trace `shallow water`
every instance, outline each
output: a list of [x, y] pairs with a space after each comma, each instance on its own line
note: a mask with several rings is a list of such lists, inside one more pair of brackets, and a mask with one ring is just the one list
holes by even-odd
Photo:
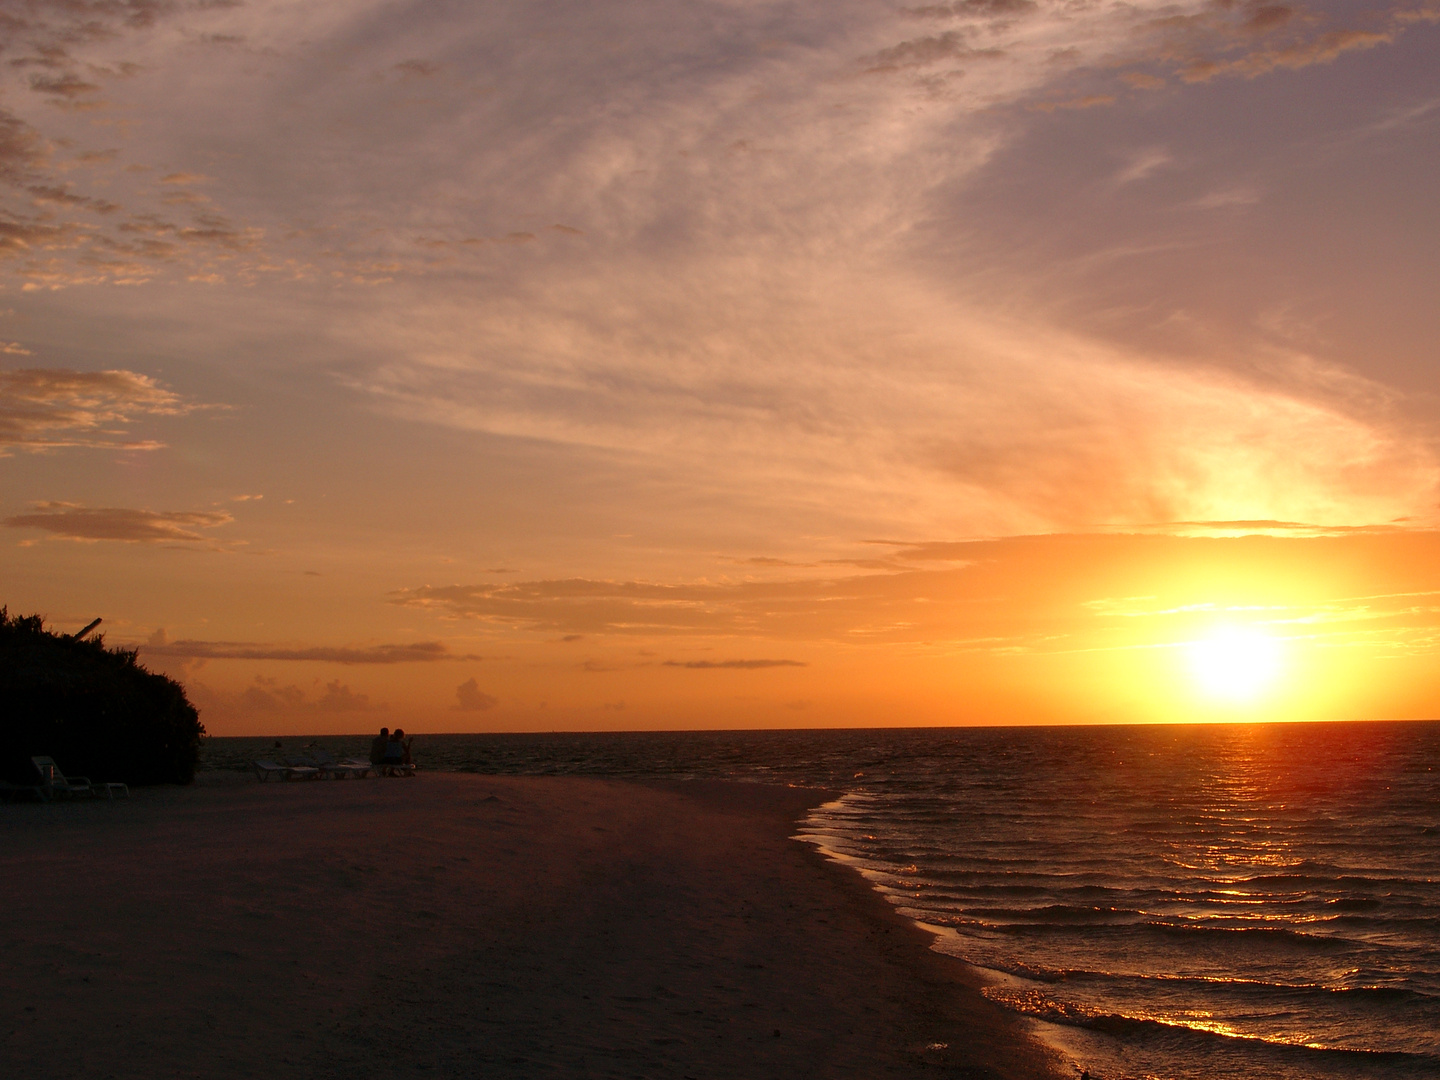
[[[1365, 724], [423, 736], [415, 744], [422, 766], [484, 772], [637, 776], [708, 776], [820, 784], [846, 793], [809, 817], [803, 834], [850, 861], [908, 914], [945, 930], [938, 947], [1004, 975], [991, 993], [1002, 1003], [1045, 1022], [1048, 1035], [1100, 1078], [1440, 1078], [1440, 723]], [[269, 740], [208, 739], [207, 765], [236, 768], [269, 746]], [[368, 738], [318, 740], [338, 755], [366, 752]], [[286, 740], [285, 754], [311, 740]]]

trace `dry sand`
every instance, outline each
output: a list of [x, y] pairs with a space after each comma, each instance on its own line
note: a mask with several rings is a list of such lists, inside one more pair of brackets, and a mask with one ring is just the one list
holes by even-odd
[[137, 792], [132, 801], [0, 806], [0, 1058], [6, 1078], [75, 1077], [777, 1077], [1050, 1077], [1064, 1074], [1059, 1061], [980, 995], [971, 970], [928, 949], [928, 936], [901, 918], [854, 873], [790, 838], [797, 817], [823, 797], [815, 791], [723, 783], [636, 784], [587, 779], [426, 775], [418, 779], [270, 784], [240, 780]]

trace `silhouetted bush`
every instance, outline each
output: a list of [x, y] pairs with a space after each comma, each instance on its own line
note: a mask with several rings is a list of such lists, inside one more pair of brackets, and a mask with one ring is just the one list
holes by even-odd
[[102, 637], [82, 641], [45, 630], [40, 615], [10, 618], [7, 607], [0, 607], [0, 771], [12, 782], [34, 782], [33, 755], [50, 755], [65, 773], [86, 776], [97, 782], [120, 781], [130, 784], [188, 783], [193, 780], [204, 728], [179, 683], [141, 667], [133, 650], [105, 648]]

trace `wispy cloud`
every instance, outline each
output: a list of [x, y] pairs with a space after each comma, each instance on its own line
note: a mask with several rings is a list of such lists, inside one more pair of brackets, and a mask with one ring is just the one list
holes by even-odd
[[[1400, 7], [1351, 11], [1339, 16], [1304, 4], [1253, 0], [1242, 3], [1227, 3], [1158, 13], [1142, 22], [1142, 29], [1151, 35], [1150, 61], [1169, 69], [1184, 82], [1203, 82], [1224, 76], [1254, 79], [1278, 70], [1293, 70], [1332, 63], [1347, 53], [1390, 44], [1415, 25], [1435, 19], [1431, 10]], [[1351, 25], [1333, 25], [1340, 17]]]
[[[100, 195], [80, 189], [75, 214], [56, 219], [12, 207], [17, 269], [37, 288], [83, 281], [137, 281], [170, 274], [252, 281], [338, 278], [358, 283], [431, 275], [504, 275], [490, 240], [645, 237], [666, 248], [705, 235], [760, 239], [771, 212], [762, 198], [725, 199], [738, 185], [783, 207], [790, 240], [894, 236], [895, 212], [916, 213], [937, 160], [930, 139], [949, 130], [945, 159], [951, 179], [983, 162], [997, 135], [993, 123], [971, 119], [1009, 106], [1092, 107], [1119, 101], [1119, 90], [1056, 95], [1077, 73], [1138, 84], [1150, 66], [1191, 81], [1324, 64], [1347, 52], [1393, 41], [1417, 20], [1409, 8], [1379, 19], [1379, 28], [1333, 26], [1304, 6], [1278, 3], [1075, 5], [1029, 0], [969, 0], [901, 9], [845, 0], [820, 10], [762, 5], [715, 20], [704, 5], [676, 13], [659, 29], [644, 4], [615, 4], [574, 21], [564, 36], [542, 36], [550, 16], [509, 3], [422, 16], [383, 4], [313, 6], [302, 12], [278, 4], [148, 5], [141, 20], [127, 6], [32, 4], [12, 16], [12, 29], [30, 48], [11, 62], [11, 80], [49, 109], [4, 114], [14, 130], [0, 137], [0, 159], [33, 184], [53, 181], [57, 140], [76, 141], [95, 125], [54, 106], [148, 111], [164, 100], [171, 126], [158, 141], [132, 140], [153, 181], [132, 183], [112, 168], [102, 177], [113, 222], [80, 212]], [[247, 164], [224, 169], [184, 148], [192, 129], [216, 147], [237, 129], [222, 159], [265, 156], [266, 185], [250, 184]], [[258, 145], [230, 117], [238, 92], [253, 116], [285, 115], [285, 131]], [[491, 180], [464, 213], [444, 193], [469, 172]], [[507, 208], [521, 191], [550, 218], [538, 227]], [[361, 171], [335, 166], [382, 144], [394, 150]], [[165, 91], [173, 72], [192, 73], [193, 91], [179, 104]], [[802, 206], [803, 180], [837, 203]], [[699, 213], [678, 230], [662, 228], [682, 206]], [[591, 36], [626, 44], [598, 52], [586, 42]], [[781, 168], [753, 169], [755, 148]], [[485, 140], [475, 139], [472, 112], [485, 116]], [[751, 92], [759, 84], [780, 108], [766, 107]], [[548, 131], [530, 122], [550, 102]], [[345, 41], [343, 64], [330, 45]], [[307, 86], [299, 98], [279, 86]], [[142, 244], [133, 230], [155, 230]], [[550, 257], [574, 252], [551, 244]]]
[[684, 661], [668, 660], [663, 662], [662, 666], [699, 670], [731, 669], [738, 670], [754, 670], [785, 667], [807, 667], [807, 663], [799, 661], [782, 659], [730, 659], [728, 660], [700, 660]]
[[1115, 174], [1115, 183], [1126, 184], [1144, 180], [1165, 166], [1173, 164], [1173, 158], [1169, 151], [1162, 147], [1150, 147], [1135, 153], [1128, 164]]
[[131, 543], [147, 543], [196, 541], [212, 545], [214, 539], [196, 530], [216, 528], [233, 522], [233, 516], [223, 511], [192, 511], [162, 512], [125, 508], [91, 508], [71, 503], [54, 501], [37, 503], [31, 513], [11, 516], [2, 521], [6, 527], [20, 529], [38, 529], [66, 539], [93, 541], [117, 541]]
[[88, 372], [51, 368], [0, 370], [0, 455], [16, 448], [35, 451], [66, 447], [82, 447], [152, 451], [164, 445], [156, 440], [127, 438], [123, 428], [147, 416], [177, 416], [196, 408], [149, 376], [126, 370]]
[[353, 714], [374, 712], [386, 708], [383, 704], [373, 702], [368, 694], [356, 691], [339, 680], [330, 680], [317, 696], [292, 683], [284, 684], [272, 677], [257, 675], [249, 685], [239, 690], [230, 691], [213, 688], [203, 683], [191, 681], [190, 691], [206, 713], [217, 713], [223, 717], [242, 716], [275, 718], [321, 714]]
[[[1231, 613], [1282, 623], [1353, 618], [1380, 606], [1401, 622], [1413, 616], [1428, 625], [1431, 604], [1409, 589], [1395, 602], [1330, 593], [1318, 586], [1357, 561], [1376, 568], [1368, 577], [1376, 583], [1411, 582], [1440, 545], [1440, 533], [1397, 529], [1322, 531], [1287, 523], [1257, 522], [1247, 529], [1232, 521], [1213, 528], [1039, 536], [895, 545], [896, 559], [921, 568], [823, 578], [669, 584], [578, 579], [409, 589], [392, 595], [395, 604], [550, 639], [558, 631], [622, 637], [652, 636], [905, 646], [965, 651], [1059, 651], [1086, 648], [1139, 618], [1171, 621], [1173, 634], [1189, 634], [1195, 619]], [[804, 665], [793, 659], [670, 659], [659, 666], [699, 669], [749, 669]], [[626, 666], [591, 660], [585, 670], [614, 671]]]
[[456, 695], [457, 703], [452, 708], [458, 711], [467, 712], [483, 712], [492, 709], [499, 703], [499, 699], [480, 690], [477, 679], [472, 678], [456, 687]]
[[157, 641], [153, 640], [140, 647], [146, 655], [194, 660], [257, 660], [315, 662], [348, 665], [387, 665], [405, 663], [431, 663], [441, 661], [480, 661], [480, 655], [454, 653], [442, 642], [432, 641], [354, 646], [289, 646], [255, 643], [192, 640]]

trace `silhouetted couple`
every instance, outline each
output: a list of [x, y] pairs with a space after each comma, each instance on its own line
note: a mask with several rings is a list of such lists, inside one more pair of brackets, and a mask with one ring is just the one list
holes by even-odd
[[387, 728], [382, 727], [379, 734], [372, 742], [370, 759], [380, 775], [394, 775], [393, 770], [397, 767], [413, 765], [410, 748], [414, 737], [407, 738], [402, 729], [397, 728], [392, 735]]

